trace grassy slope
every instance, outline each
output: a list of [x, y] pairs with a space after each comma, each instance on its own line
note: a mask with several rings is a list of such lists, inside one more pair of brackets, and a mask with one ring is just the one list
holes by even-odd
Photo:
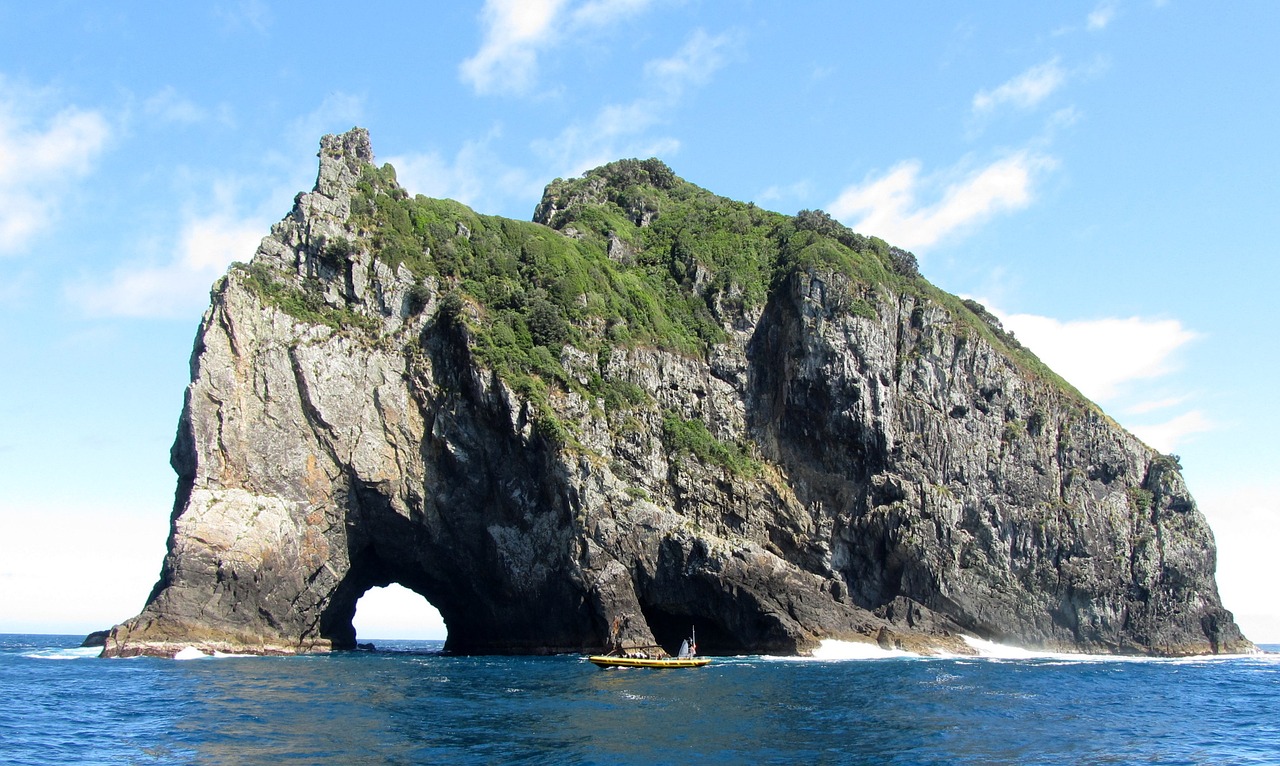
[[[878, 239], [856, 234], [819, 210], [787, 216], [715, 195], [675, 176], [662, 162], [650, 159], [617, 161], [570, 180], [557, 179], [548, 188], [542, 208], [550, 226], [479, 214], [459, 202], [408, 196], [397, 183], [393, 167], [366, 167], [353, 198], [351, 224], [357, 238], [326, 243], [319, 257], [337, 267], [354, 250], [367, 247], [394, 270], [404, 264], [419, 281], [411, 295], [420, 307], [428, 302], [427, 277], [433, 278], [444, 293], [439, 311], [454, 320], [468, 302], [481, 319], [471, 325], [476, 356], [542, 409], [548, 437], [562, 441], [568, 436], [546, 403], [550, 389], [577, 390], [615, 409], [647, 403], [648, 394], [594, 373], [586, 383], [568, 374], [561, 363], [562, 346], [569, 344], [597, 359], [606, 360], [616, 346], [651, 346], [698, 357], [726, 338], [726, 328], [739, 316], [763, 304], [772, 288], [797, 271], [837, 272], [848, 278], [845, 293], [833, 297], [841, 311], [874, 318], [876, 295], [911, 293], [946, 308], [964, 333], [975, 332], [1029, 375], [1046, 381], [1086, 408], [1093, 405], [1005, 331], [982, 307], [939, 290], [919, 276], [913, 256]], [[287, 287], [257, 265], [248, 268], [252, 286], [275, 305], [304, 321], [371, 330], [378, 324], [352, 311], [325, 307], [313, 286]], [[740, 451], [701, 447], [702, 457], [728, 465], [740, 461]], [[667, 432], [688, 443], [691, 432], [668, 417]]]

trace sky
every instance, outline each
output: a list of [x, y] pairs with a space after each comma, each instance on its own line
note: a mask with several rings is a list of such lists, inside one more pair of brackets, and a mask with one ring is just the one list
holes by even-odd
[[[1272, 317], [1280, 275], [1280, 4], [1268, 1], [1114, 0], [1049, 3], [768, 2], [747, 0], [495, 0], [451, 3], [217, 2], [0, 2], [0, 632], [88, 633], [137, 614], [159, 574], [176, 483], [167, 459], [180, 413], [193, 340], [212, 284], [233, 260], [247, 261], [266, 232], [315, 181], [319, 136], [366, 126], [379, 162], [391, 162], [410, 192], [457, 199], [484, 213], [528, 220], [546, 184], [618, 158], [658, 156], [684, 178], [719, 194], [785, 213], [821, 207], [854, 229], [916, 252], [923, 275], [944, 289], [985, 303], [1039, 356], [1150, 446], [1180, 456], [1185, 478], [1216, 534], [1220, 593], [1255, 642], [1280, 643], [1280, 474], [1280, 361]], [[443, 626], [423, 600], [395, 588], [367, 593], [356, 612], [360, 637], [443, 637]]]

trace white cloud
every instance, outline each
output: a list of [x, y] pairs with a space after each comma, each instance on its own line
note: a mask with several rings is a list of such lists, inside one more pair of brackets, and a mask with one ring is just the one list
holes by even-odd
[[673, 98], [679, 98], [688, 85], [705, 85], [714, 73], [725, 65], [729, 50], [739, 41], [735, 33], [712, 35], [701, 29], [695, 31], [681, 48], [671, 57], [648, 62], [645, 67], [646, 76], [670, 93]]
[[[1178, 320], [1135, 317], [1064, 321], [1049, 317], [1027, 314], [1007, 315], [992, 309], [1007, 329], [1051, 368], [1091, 399], [1103, 404], [1113, 403], [1133, 395], [1137, 383], [1146, 386], [1177, 371], [1177, 354], [1183, 347], [1202, 336], [1183, 326]], [[1175, 452], [1192, 436], [1217, 429], [1217, 425], [1201, 410], [1191, 409], [1155, 422], [1126, 422], [1126, 427], [1151, 447], [1166, 453]], [[1136, 418], [1187, 404], [1191, 397], [1180, 395], [1141, 400], [1123, 408], [1126, 415]]]
[[828, 212], [862, 233], [878, 236], [895, 245], [910, 249], [932, 245], [951, 235], [984, 221], [999, 213], [1024, 208], [1033, 201], [1033, 186], [1038, 176], [1056, 166], [1056, 161], [1047, 156], [1027, 151], [1020, 151], [969, 173], [941, 189], [938, 201], [931, 205], [917, 203], [917, 196], [941, 186], [939, 177], [921, 177], [921, 162], [912, 160], [901, 163], [885, 174], [848, 187], [828, 207]]
[[1010, 104], [1021, 109], [1029, 109], [1039, 104], [1066, 82], [1066, 74], [1056, 58], [1042, 64], [1035, 66], [992, 90], [981, 90], [973, 97], [972, 106], [975, 113], [988, 113], [1003, 105]]
[[1116, 9], [1113, 3], [1103, 3], [1088, 14], [1086, 21], [1087, 28], [1090, 30], [1099, 30], [1104, 29], [1115, 19]]
[[483, 40], [476, 54], [462, 62], [459, 68], [461, 77], [480, 93], [506, 93], [521, 94], [529, 91], [536, 81], [538, 58], [542, 52], [567, 40], [572, 40], [592, 29], [603, 27], [645, 10], [655, 0], [591, 0], [571, 8], [570, 0], [487, 0], [481, 15], [484, 28]]
[[575, 26], [590, 27], [599, 27], [614, 23], [627, 16], [637, 14], [653, 4], [654, 0], [594, 0], [583, 4], [572, 12], [572, 20]]
[[174, 87], [170, 86], [163, 89], [147, 99], [143, 104], [143, 110], [150, 117], [173, 123], [193, 124], [205, 121], [209, 115], [208, 111], [193, 102], [178, 95]]
[[1186, 395], [1168, 397], [1156, 400], [1146, 401], [1127, 406], [1124, 410], [1126, 414], [1133, 415], [1140, 415], [1174, 407], [1184, 404], [1191, 398]]
[[540, 48], [550, 43], [553, 38], [555, 29], [553, 23], [565, 4], [565, 0], [487, 0], [482, 14], [485, 27], [485, 36], [479, 51], [460, 65], [461, 76], [480, 93], [507, 92], [523, 93], [531, 86], [536, 73], [537, 55]]
[[1132, 424], [1128, 429], [1150, 446], [1166, 454], [1176, 452], [1188, 438], [1197, 434], [1215, 430], [1217, 426], [1200, 410], [1192, 410], [1164, 422], [1151, 424]]
[[1069, 106], [1058, 110], [1051, 114], [1046, 123], [1045, 128], [1046, 139], [1052, 137], [1057, 131], [1071, 127], [1078, 123], [1082, 118], [1081, 112], [1073, 106]]
[[1029, 314], [1004, 315], [993, 309], [1007, 328], [1051, 368], [1096, 402], [1106, 402], [1118, 396], [1125, 385], [1138, 381], [1146, 381], [1166, 375], [1177, 369], [1175, 355], [1182, 347], [1201, 336], [1174, 319], [1151, 319], [1138, 317], [1064, 321], [1048, 317]]
[[647, 157], [673, 154], [679, 147], [679, 141], [669, 137], [646, 137], [645, 132], [668, 119], [670, 112], [682, 103], [691, 88], [705, 85], [714, 73], [724, 67], [740, 38], [736, 31], [713, 35], [697, 29], [676, 53], [669, 57], [650, 61], [644, 68], [645, 95], [629, 103], [608, 105], [599, 111], [591, 122], [572, 124], [553, 140], [536, 142], [533, 148], [553, 163], [555, 174], [575, 175], [606, 162], [625, 156]]
[[219, 4], [214, 10], [215, 16], [221, 19], [228, 29], [237, 30], [246, 27], [261, 35], [266, 35], [274, 20], [270, 9], [259, 0], [239, 0], [240, 2]]
[[[233, 261], [249, 261], [279, 210], [279, 201], [291, 198], [301, 184], [290, 182], [277, 186], [283, 175], [314, 178], [314, 159], [286, 160], [286, 173], [263, 178], [225, 177], [211, 180], [176, 170], [193, 198], [184, 217], [171, 230], [139, 238], [138, 253], [108, 275], [92, 275], [69, 283], [63, 290], [68, 301], [89, 315], [147, 318], [183, 318], [197, 316], [208, 303], [209, 288]], [[291, 123], [286, 133], [286, 141], [315, 150], [320, 134], [348, 129], [359, 122], [364, 103], [360, 97], [341, 92], [330, 93], [316, 109]], [[254, 213], [245, 214], [245, 198], [256, 199], [259, 206]]]
[[812, 184], [805, 179], [788, 185], [773, 185], [763, 190], [756, 195], [756, 202], [764, 204], [774, 204], [788, 200], [803, 199], [808, 198], [812, 193]]
[[0, 79], [0, 255], [17, 252], [25, 248], [30, 239], [55, 219], [62, 199], [76, 180], [88, 174], [107, 143], [111, 132], [106, 119], [99, 112], [68, 107], [45, 119], [36, 119], [32, 112], [38, 112], [47, 95], [15, 87]]
[[224, 212], [187, 219], [177, 237], [176, 252], [170, 262], [155, 266], [128, 264], [117, 269], [109, 279], [78, 282], [67, 287], [68, 298], [89, 315], [158, 318], [177, 318], [197, 315], [208, 302], [208, 289], [233, 261], [249, 261], [268, 228], [266, 221], [259, 219], [242, 219]]
[[363, 122], [364, 108], [363, 97], [339, 91], [327, 95], [318, 107], [311, 112], [297, 119], [290, 124], [288, 135], [292, 142], [301, 147], [317, 147], [321, 136], [328, 133], [342, 133]]
[[429, 197], [453, 199], [478, 209], [489, 209], [500, 206], [503, 201], [515, 198], [538, 198], [544, 182], [532, 179], [524, 170], [506, 166], [488, 145], [501, 134], [496, 129], [482, 139], [467, 141], [451, 160], [439, 152], [431, 152], [393, 156], [384, 159], [396, 168], [397, 179], [411, 194], [422, 194]]

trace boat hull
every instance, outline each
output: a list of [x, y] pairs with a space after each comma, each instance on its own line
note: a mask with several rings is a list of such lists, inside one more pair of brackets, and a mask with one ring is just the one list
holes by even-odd
[[705, 666], [711, 662], [710, 658], [682, 658], [650, 659], [610, 656], [589, 656], [588, 660], [599, 667], [604, 668], [626, 667], [647, 668], [688, 668]]

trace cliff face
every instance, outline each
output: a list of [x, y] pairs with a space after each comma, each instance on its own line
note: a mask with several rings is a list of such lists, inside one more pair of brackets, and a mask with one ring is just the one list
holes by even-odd
[[1184, 654], [1241, 650], [1250, 647], [1218, 600], [1213, 539], [1171, 459], [1148, 449], [1045, 369], [978, 308], [942, 294], [917, 277], [912, 256], [850, 232], [818, 212], [788, 218], [715, 197], [676, 178], [660, 163], [627, 161], [549, 187], [532, 224], [481, 216], [455, 203], [406, 198], [389, 168], [375, 169], [364, 130], [322, 140], [318, 183], [264, 239], [250, 266], [235, 266], [215, 286], [192, 353], [192, 377], [171, 459], [180, 479], [162, 576], [141, 614], [112, 629], [106, 655], [171, 654], [190, 644], [208, 650], [290, 653], [353, 647], [355, 602], [369, 588], [397, 581], [436, 605], [448, 627], [448, 648], [461, 652], [569, 652], [676, 645], [692, 624], [706, 653], [804, 653], [826, 637], [910, 648], [962, 648], [959, 633], [1026, 646], [1085, 651]]

